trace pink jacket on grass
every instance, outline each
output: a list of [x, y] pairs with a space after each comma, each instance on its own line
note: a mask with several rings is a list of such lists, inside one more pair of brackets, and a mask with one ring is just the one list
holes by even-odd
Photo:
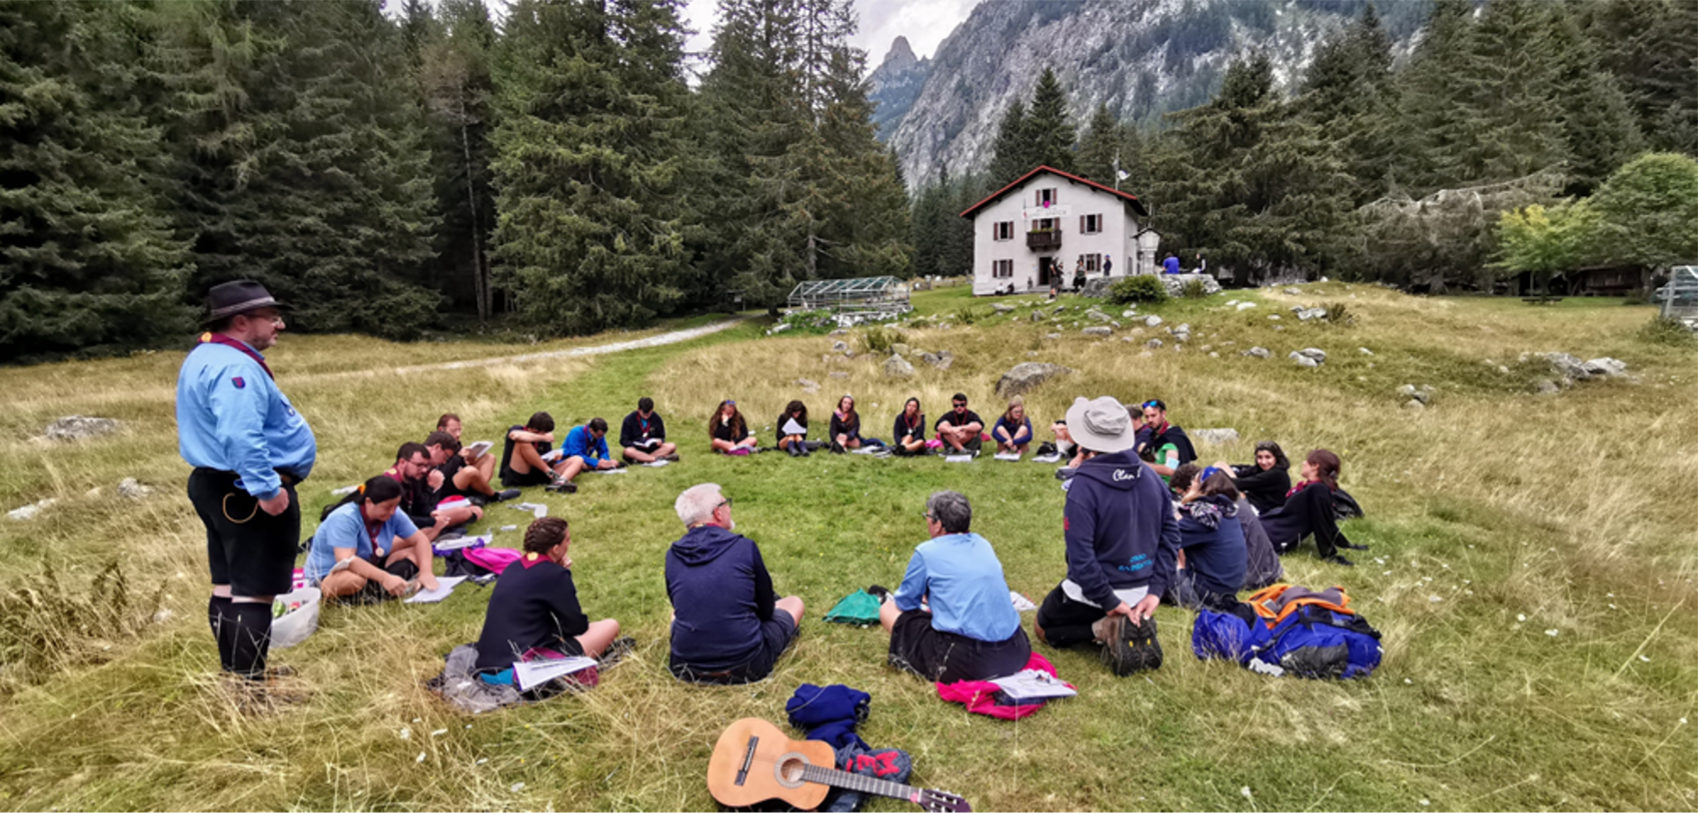
[[[950, 684], [936, 683], [939, 696], [945, 701], [964, 704], [968, 711], [1006, 720], [1016, 720], [1035, 713], [1043, 707], [1043, 703], [1010, 706], [997, 704], [996, 695], [1001, 688], [991, 681], [959, 681]], [[1033, 651], [1024, 669], [1037, 669], [1056, 677], [1056, 669], [1044, 656]], [[1074, 685], [1066, 684], [1071, 690]]]

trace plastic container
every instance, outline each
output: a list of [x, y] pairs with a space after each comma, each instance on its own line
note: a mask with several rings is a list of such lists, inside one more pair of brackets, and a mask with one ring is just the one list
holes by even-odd
[[316, 631], [319, 620], [322, 593], [317, 587], [305, 587], [276, 597], [274, 602], [281, 601], [287, 606], [299, 605], [273, 621], [272, 628], [271, 648], [276, 649], [291, 647], [305, 640]]

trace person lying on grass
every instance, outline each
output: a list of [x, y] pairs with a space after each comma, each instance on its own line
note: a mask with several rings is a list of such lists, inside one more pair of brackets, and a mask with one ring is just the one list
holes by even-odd
[[710, 417], [708, 429], [712, 450], [729, 455], [747, 455], [755, 451], [758, 444], [757, 438], [749, 432], [747, 423], [733, 400], [726, 400], [721, 403], [714, 416]]
[[918, 398], [910, 397], [905, 403], [903, 410], [896, 418], [893, 425], [894, 451], [897, 455], [917, 455], [925, 452], [926, 418], [920, 407]]
[[1271, 441], [1260, 441], [1255, 444], [1254, 462], [1249, 465], [1228, 465], [1224, 462], [1217, 462], [1214, 467], [1225, 471], [1233, 477], [1240, 492], [1261, 515], [1283, 505], [1291, 484], [1289, 474], [1290, 463], [1278, 443]]
[[916, 547], [900, 585], [894, 595], [876, 584], [868, 590], [882, 599], [878, 620], [890, 637], [888, 663], [934, 682], [950, 683], [966, 680], [988, 680], [1011, 675], [1024, 669], [1031, 655], [1031, 646], [1012, 603], [1002, 567], [989, 541], [969, 531], [972, 507], [966, 497], [955, 491], [940, 491], [929, 496], [924, 514], [930, 539]]
[[[445, 501], [457, 501], [464, 498], [478, 505], [489, 502], [510, 500], [520, 496], [519, 489], [507, 489], [497, 492], [481, 469], [466, 462], [460, 440], [448, 432], [439, 430], [427, 436], [424, 443], [432, 470], [427, 475], [427, 484], [435, 490], [435, 497], [439, 504]], [[493, 457], [486, 455], [482, 458], [493, 462]]]
[[831, 451], [835, 453], [843, 453], [848, 450], [859, 449], [863, 444], [860, 434], [860, 420], [855, 408], [855, 401], [852, 395], [846, 394], [841, 397], [836, 410], [832, 413], [829, 429], [829, 435], [831, 442]]
[[1318, 449], [1310, 452], [1300, 466], [1301, 481], [1290, 490], [1283, 505], [1262, 515], [1261, 522], [1275, 550], [1283, 554], [1295, 550], [1304, 538], [1314, 536], [1320, 559], [1337, 565], [1352, 566], [1352, 562], [1339, 554], [1338, 549], [1366, 550], [1367, 546], [1352, 544], [1337, 527], [1332, 491], [1338, 488], [1337, 479], [1341, 465], [1339, 458], [1328, 450]]
[[1246, 539], [1238, 514], [1239, 493], [1224, 471], [1211, 468], [1202, 472], [1194, 472], [1195, 463], [1178, 468], [1170, 484], [1183, 492], [1176, 508], [1178, 513], [1179, 547], [1175, 577], [1165, 597], [1172, 603], [1193, 610], [1201, 608], [1226, 612], [1238, 604], [1237, 593], [1244, 583], [1247, 569]]
[[510, 427], [505, 440], [500, 469], [500, 480], [504, 487], [516, 488], [550, 484], [557, 473], [543, 457], [551, 451], [554, 438], [555, 421], [549, 413], [540, 411], [533, 414], [524, 425]]
[[1016, 396], [1009, 401], [1005, 412], [996, 422], [992, 431], [993, 440], [997, 442], [997, 453], [1006, 453], [1025, 454], [1033, 438], [1032, 422], [1025, 416], [1024, 401], [1020, 396]]
[[636, 411], [629, 414], [623, 419], [619, 442], [624, 459], [631, 463], [646, 464], [661, 460], [676, 462], [679, 458], [676, 452], [676, 445], [666, 441], [666, 432], [663, 420], [655, 411], [653, 399], [646, 396], [639, 399]]
[[958, 393], [952, 396], [952, 410], [944, 414], [935, 424], [938, 439], [943, 443], [943, 452], [947, 455], [972, 454], [977, 455], [981, 447], [982, 441], [981, 433], [984, 428], [984, 422], [976, 413], [968, 409], [968, 400], [966, 394]]
[[1067, 423], [1073, 438], [1086, 453], [1066, 497], [1063, 523], [1068, 576], [1048, 594], [1037, 614], [1035, 630], [1039, 638], [1061, 649], [1089, 641], [1102, 645], [1102, 661], [1119, 676], [1160, 666], [1161, 656], [1152, 615], [1173, 577], [1179, 533], [1167, 487], [1134, 453], [1135, 433], [1126, 408], [1110, 396], [1088, 401], [1079, 397], [1067, 413]]
[[[494, 480], [496, 476], [497, 461], [494, 455], [486, 450], [483, 454], [471, 458], [462, 453], [464, 463], [480, 472], [486, 483]], [[462, 441], [462, 422], [458, 415], [451, 413], [445, 413], [438, 419], [436, 431], [445, 432], [452, 436], [456, 441]]]
[[770, 674], [777, 660], [794, 639], [805, 610], [803, 600], [793, 595], [778, 600], [757, 544], [733, 531], [731, 500], [723, 496], [718, 484], [704, 483], [683, 491], [675, 503], [675, 510], [688, 531], [670, 546], [664, 563], [668, 596], [673, 608], [669, 669], [679, 679], [700, 683], [737, 684], [759, 681]]
[[421, 443], [407, 442], [399, 448], [395, 465], [383, 474], [402, 486], [400, 509], [428, 540], [435, 540], [447, 530], [483, 518], [483, 509], [466, 501], [452, 504], [447, 508], [438, 508], [436, 492], [429, 484], [428, 477], [433, 472], [428, 448]]
[[[372, 603], [407, 593], [414, 579], [425, 590], [435, 590], [439, 585], [432, 571], [433, 556], [430, 541], [399, 508], [402, 496], [402, 485], [388, 475], [379, 475], [365, 482], [338, 503], [326, 508], [312, 540], [303, 571], [310, 584], [319, 587], [326, 598]], [[339, 563], [349, 564], [337, 570]]]
[[549, 491], [572, 493], [578, 490], [573, 478], [585, 471], [618, 469], [622, 465], [612, 460], [605, 438], [608, 426], [604, 418], [594, 417], [588, 423], [571, 428], [561, 448], [563, 453], [560, 463], [555, 467], [556, 477], [548, 487]]
[[[809, 454], [806, 438], [806, 430], [808, 423], [808, 412], [805, 404], [799, 400], [792, 400], [775, 422], [775, 432], [778, 447], [794, 457], [803, 457]], [[788, 433], [787, 428], [793, 420], [805, 432], [799, 433]]]
[[489, 598], [485, 619], [477, 644], [476, 668], [482, 681], [492, 684], [514, 684], [514, 662], [580, 656], [599, 658], [619, 636], [619, 623], [611, 618], [590, 622], [581, 609], [576, 591], [569, 552], [571, 540], [568, 522], [563, 517], [552, 516], [536, 519], [524, 532], [524, 554], [502, 572]]

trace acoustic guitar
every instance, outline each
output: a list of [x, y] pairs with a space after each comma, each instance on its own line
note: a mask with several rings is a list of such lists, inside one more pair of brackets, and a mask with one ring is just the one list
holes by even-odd
[[777, 798], [799, 809], [812, 810], [821, 805], [830, 787], [907, 800], [930, 812], [972, 812], [971, 806], [962, 798], [952, 793], [917, 788], [835, 769], [835, 751], [824, 741], [792, 741], [770, 722], [755, 718], [745, 718], [731, 724], [719, 738], [709, 762], [707, 781], [712, 796], [724, 806], [742, 808]]

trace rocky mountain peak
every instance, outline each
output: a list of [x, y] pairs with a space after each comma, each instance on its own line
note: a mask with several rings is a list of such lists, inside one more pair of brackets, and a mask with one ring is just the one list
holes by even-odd
[[880, 67], [890, 73], [906, 72], [914, 68], [918, 60], [905, 36], [896, 36]]

